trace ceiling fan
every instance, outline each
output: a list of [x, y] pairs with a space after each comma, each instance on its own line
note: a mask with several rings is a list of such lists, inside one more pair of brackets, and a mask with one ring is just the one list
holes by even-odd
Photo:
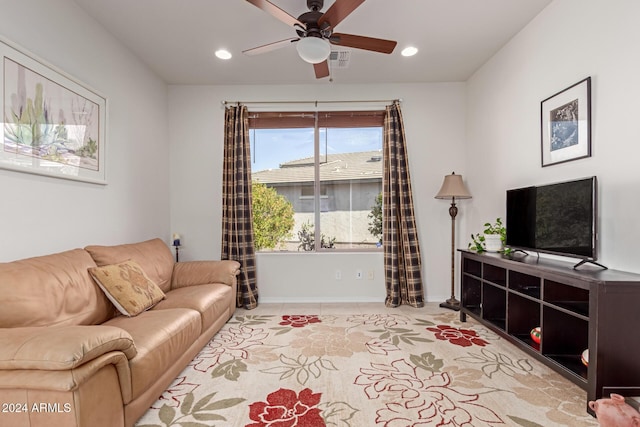
[[313, 64], [316, 78], [323, 78], [329, 76], [328, 58], [331, 52], [331, 44], [389, 54], [393, 52], [397, 42], [383, 39], [333, 32], [336, 26], [366, 0], [336, 0], [326, 12], [320, 12], [324, 5], [324, 0], [306, 0], [309, 11], [296, 18], [283, 10], [268, 0], [245, 0], [273, 16], [296, 30], [298, 36], [264, 45], [243, 51], [246, 55], [254, 55], [264, 53], [296, 43], [296, 47], [301, 58], [307, 62]]

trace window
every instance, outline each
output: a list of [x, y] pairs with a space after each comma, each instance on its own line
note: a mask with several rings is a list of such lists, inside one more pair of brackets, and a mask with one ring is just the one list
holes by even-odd
[[[312, 251], [349, 249], [362, 250], [379, 250], [381, 235], [377, 232], [374, 208], [381, 200], [379, 196], [382, 190], [382, 155], [383, 111], [341, 111], [310, 113], [251, 113], [249, 122], [252, 160], [252, 179], [255, 187], [268, 188], [257, 196], [254, 189], [254, 228], [258, 251]], [[283, 204], [290, 206], [289, 210], [282, 208]], [[292, 221], [286, 220], [291, 215]]]

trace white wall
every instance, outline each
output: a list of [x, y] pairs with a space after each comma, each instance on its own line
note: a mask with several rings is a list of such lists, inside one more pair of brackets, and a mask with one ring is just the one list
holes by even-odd
[[[96, 89], [109, 98], [107, 162], [108, 186], [102, 186], [0, 170], [0, 262], [94, 243], [111, 244], [160, 236], [168, 240], [171, 231], [183, 234], [183, 259], [219, 258], [220, 246], [223, 116], [221, 100], [337, 100], [402, 98], [421, 242], [427, 300], [440, 301], [449, 296], [450, 270], [449, 256], [450, 222], [445, 201], [433, 199], [446, 173], [463, 173], [474, 199], [459, 202], [457, 247], [466, 247], [469, 233], [479, 231], [481, 223], [504, 214], [504, 193], [507, 188], [597, 175], [600, 182], [600, 258], [608, 267], [637, 271], [634, 248], [639, 229], [635, 214], [640, 206], [636, 188], [640, 182], [639, 151], [640, 85], [636, 82], [640, 72], [639, 29], [640, 2], [625, 0], [555, 0], [466, 83], [364, 85], [314, 84], [302, 86], [170, 86], [168, 100], [166, 86], [71, 0], [0, 0], [0, 34]], [[368, 300], [384, 298], [381, 254], [293, 254], [281, 256], [258, 255], [258, 275], [262, 300]], [[593, 128], [593, 157], [563, 164], [540, 168], [539, 101], [587, 76], [592, 76]], [[374, 280], [354, 280], [355, 269], [374, 270]], [[335, 281], [334, 272], [341, 268], [344, 279]]]
[[[445, 175], [455, 171], [464, 174], [465, 83], [444, 84], [390, 84], [368, 85], [313, 84], [300, 86], [169, 86], [169, 105], [171, 152], [171, 229], [181, 234], [184, 247], [180, 255], [186, 259], [214, 259], [220, 257], [220, 242], [222, 186], [223, 126], [224, 112], [220, 101], [331, 100], [372, 100], [401, 98], [408, 148], [423, 262], [423, 274], [427, 300], [442, 301], [450, 296], [450, 220], [447, 201], [433, 199]], [[295, 253], [291, 254], [258, 254], [257, 266], [260, 301], [384, 301], [383, 259], [380, 253], [356, 253], [322, 254]], [[467, 246], [466, 231], [460, 226], [458, 234], [459, 246]], [[467, 201], [461, 201], [459, 220], [463, 223]], [[366, 276], [361, 280], [355, 280], [356, 269], [362, 269]], [[334, 279], [337, 268], [342, 271], [342, 281]], [[374, 280], [369, 280], [366, 273], [374, 270]]]
[[[469, 214], [467, 228], [480, 231], [481, 224], [498, 216], [504, 217], [505, 189], [548, 183], [595, 175], [599, 178], [600, 246], [600, 261], [608, 267], [639, 272], [640, 266], [637, 261], [637, 240], [640, 230], [637, 214], [640, 210], [640, 169], [637, 162], [640, 157], [640, 103], [640, 86], [638, 78], [640, 74], [640, 27], [637, 22], [640, 12], [640, 2], [632, 0], [555, 0], [533, 21], [468, 81], [467, 122], [467, 179], [474, 198]], [[592, 76], [592, 157], [542, 168], [540, 157], [540, 102], [555, 93], [587, 77]]]
[[49, 253], [92, 244], [110, 244], [130, 242], [155, 237], [169, 238], [169, 152], [167, 130], [167, 86], [138, 60], [71, 0], [0, 0], [0, 35], [17, 44], [96, 90], [108, 98], [107, 156], [106, 160], [107, 186], [98, 185], [0, 170], [0, 262]]

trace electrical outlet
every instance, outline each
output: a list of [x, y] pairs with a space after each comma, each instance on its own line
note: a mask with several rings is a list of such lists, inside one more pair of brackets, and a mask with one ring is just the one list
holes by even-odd
[[356, 279], [360, 280], [361, 279], [363, 278], [363, 271], [361, 270], [356, 270]]
[[368, 270], [367, 275], [368, 280], [374, 280], [374, 270]]
[[341, 280], [342, 276], [341, 274], [341, 270], [336, 270], [335, 273], [335, 279], [337, 280]]

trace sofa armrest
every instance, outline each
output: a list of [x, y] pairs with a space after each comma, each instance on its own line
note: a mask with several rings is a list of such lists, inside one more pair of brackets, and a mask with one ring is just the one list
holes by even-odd
[[8, 370], [29, 369], [52, 371], [73, 369], [111, 351], [121, 351], [129, 360], [137, 354], [133, 339], [129, 333], [117, 327], [100, 325], [83, 326], [39, 327], [8, 328], [0, 329], [0, 369]]
[[174, 264], [172, 280], [172, 289], [196, 285], [218, 283], [222, 283], [234, 287], [236, 286], [236, 277], [240, 271], [240, 263], [232, 260], [223, 260], [221, 261], [197, 261], [179, 262]]

